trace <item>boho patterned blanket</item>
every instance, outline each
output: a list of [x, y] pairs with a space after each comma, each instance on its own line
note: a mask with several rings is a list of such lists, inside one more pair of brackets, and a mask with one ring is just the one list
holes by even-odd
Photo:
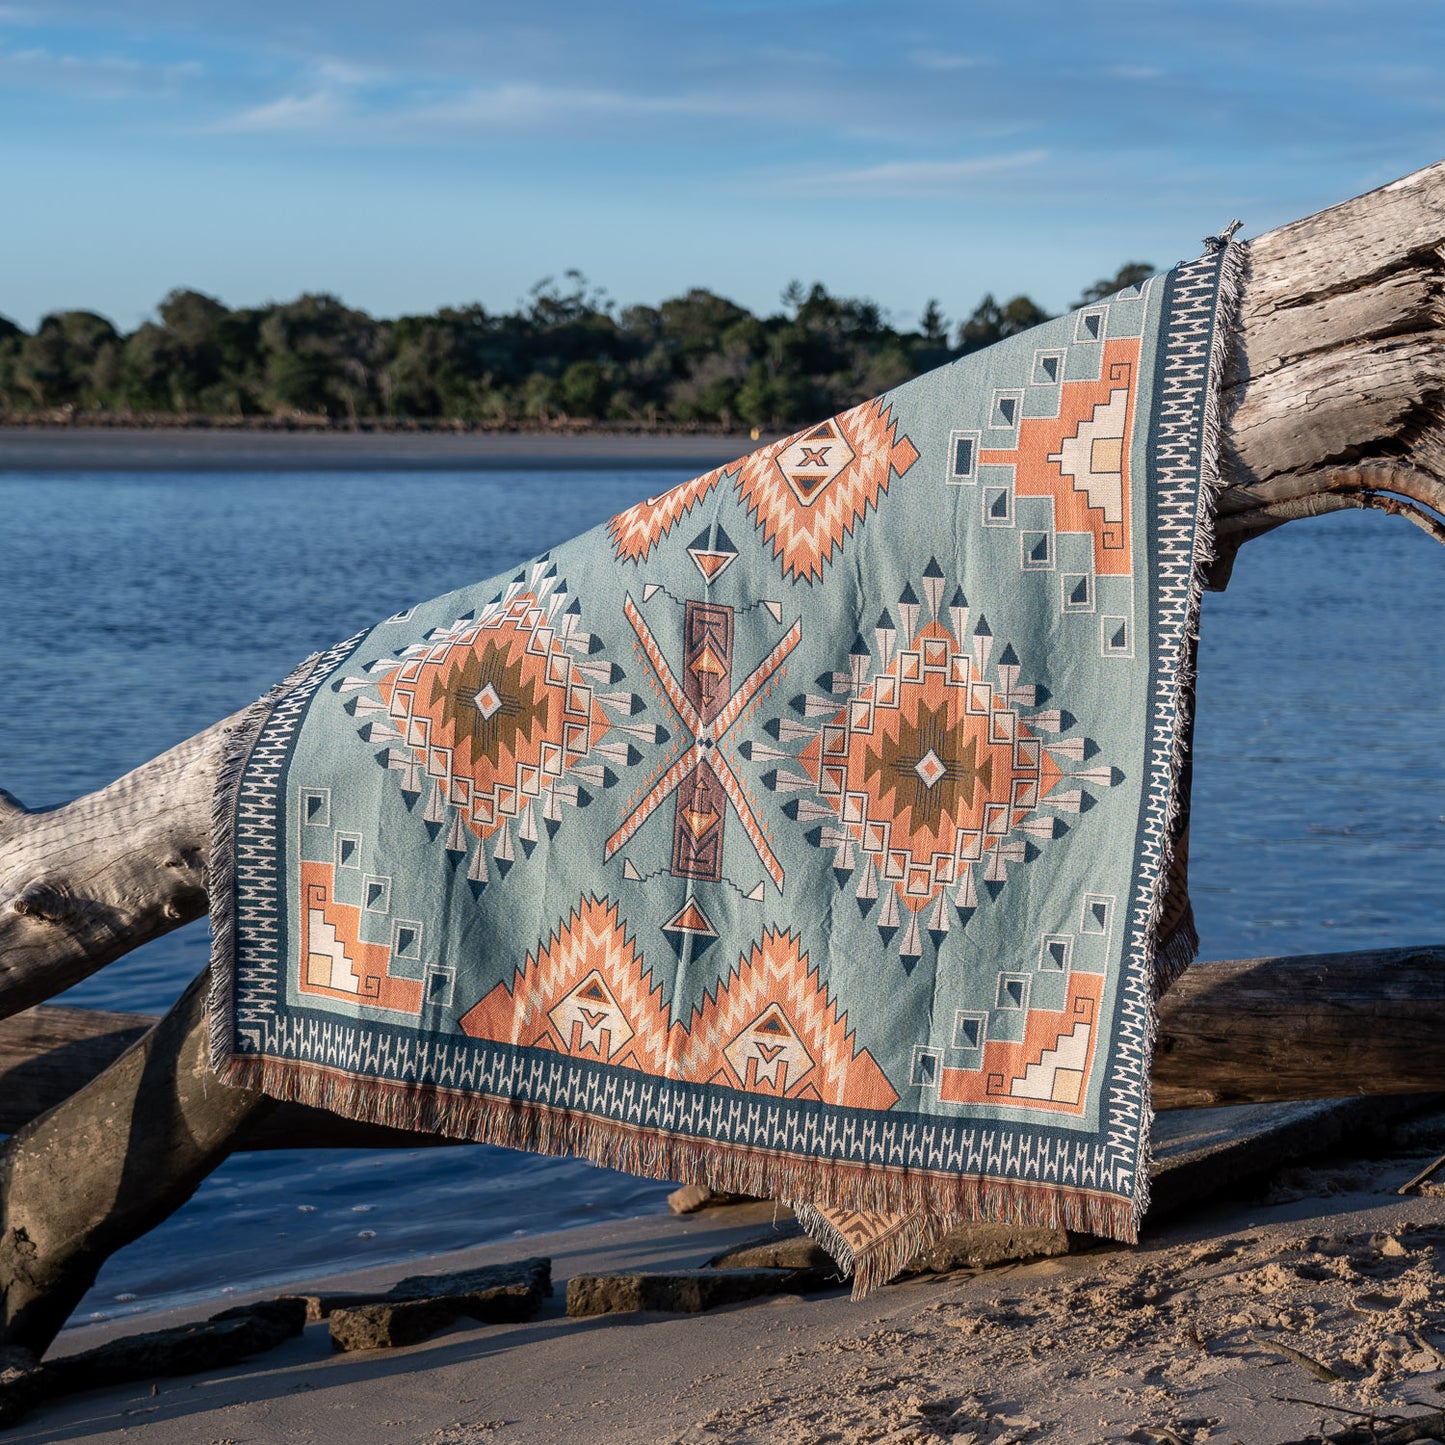
[[310, 661], [248, 715], [218, 791], [213, 859], [213, 1059], [225, 1079], [363, 1119], [589, 1159], [639, 1173], [785, 1199], [869, 1289], [960, 1218], [1045, 1223], [1132, 1239], [1148, 1197], [1145, 1161], [1154, 994], [1194, 948], [1181, 876], [1190, 650], [1208, 533], [1215, 428], [1212, 389], [1236, 248], [1215, 243], [1203, 259], [976, 354], [641, 504], [509, 573], [402, 612]]

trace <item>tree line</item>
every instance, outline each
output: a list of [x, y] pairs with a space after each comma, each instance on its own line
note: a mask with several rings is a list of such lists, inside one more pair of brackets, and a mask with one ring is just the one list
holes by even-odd
[[[307, 294], [288, 302], [235, 310], [195, 290], [175, 289], [159, 305], [156, 316], [126, 335], [100, 314], [79, 309], [48, 314], [31, 334], [0, 316], [0, 418], [41, 420], [102, 414], [119, 418], [322, 418], [341, 423], [447, 423], [499, 427], [601, 422], [632, 426], [780, 426], [838, 412], [930, 369], [1049, 319], [1026, 294], [1001, 302], [987, 294], [969, 316], [951, 326], [936, 301], [928, 301], [916, 330], [898, 330], [873, 301], [832, 296], [822, 285], [793, 283], [782, 294], [783, 310], [763, 318], [705, 288], [657, 304], [618, 308], [575, 270], [540, 282], [513, 313], [491, 313], [478, 304], [379, 320], [327, 294]], [[1151, 275], [1150, 265], [1133, 262], [1083, 290], [1078, 306]]]

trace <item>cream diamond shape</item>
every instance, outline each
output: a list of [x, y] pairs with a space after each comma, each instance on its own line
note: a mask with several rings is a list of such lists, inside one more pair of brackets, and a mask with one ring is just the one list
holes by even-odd
[[832, 481], [837, 479], [856, 458], [856, 453], [833, 423], [824, 423], [805, 436], [795, 439], [776, 455], [775, 464], [799, 502], [806, 507], [810, 506]]
[[927, 788], [931, 789], [946, 775], [947, 769], [934, 750], [930, 749], [913, 767], [922, 780]]
[[474, 697], [475, 706], [484, 720], [489, 720], [502, 705], [502, 700], [492, 683], [487, 683]]

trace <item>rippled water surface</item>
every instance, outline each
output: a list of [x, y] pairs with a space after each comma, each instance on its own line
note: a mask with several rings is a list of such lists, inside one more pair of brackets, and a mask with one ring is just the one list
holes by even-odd
[[[592, 525], [668, 482], [665, 473], [593, 473], [0, 475], [0, 513], [8, 530], [0, 589], [6, 646], [6, 705], [0, 709], [0, 784], [32, 806], [57, 803], [98, 786], [248, 702], [309, 653], [409, 604], [490, 575]], [[1398, 520], [1354, 513], [1287, 527], [1246, 547], [1228, 593], [1206, 598], [1201, 650], [1191, 882], [1206, 959], [1436, 941], [1445, 850], [1445, 627], [1445, 551]], [[241, 1155], [229, 1160], [173, 1219], [111, 1260], [79, 1315], [151, 1307], [160, 1302], [662, 1208], [667, 1187], [568, 1161], [475, 1147], [384, 1153], [325, 1151]], [[155, 942], [79, 985], [65, 1001], [115, 1009], [162, 1010], [207, 960], [203, 923]]]

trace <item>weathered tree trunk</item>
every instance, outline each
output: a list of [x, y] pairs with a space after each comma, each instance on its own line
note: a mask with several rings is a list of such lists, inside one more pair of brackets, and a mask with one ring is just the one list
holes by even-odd
[[42, 1356], [111, 1253], [154, 1227], [176, 1209], [231, 1150], [238, 1131], [272, 1105], [257, 1091], [222, 1087], [209, 1068], [206, 1023], [206, 975], [192, 982], [165, 1017], [90, 1084], [18, 1133], [0, 1158], [0, 1346], [20, 1346]]
[[136, 947], [202, 915], [207, 907], [203, 872], [216, 767], [227, 730], [237, 719], [233, 716], [182, 743], [99, 791], [52, 810], [31, 811], [0, 790], [0, 1019], [49, 998]]
[[1153, 1076], [1153, 1103], [1158, 1110], [1352, 1096], [1427, 1093], [1445, 1088], [1445, 947], [1397, 949], [1201, 964], [1185, 972], [1161, 1002]]
[[[45, 1111], [56, 1107], [96, 1078], [160, 1021], [156, 1015], [112, 1012], [66, 1006], [40, 1005], [0, 1022], [0, 1135], [16, 1133]], [[237, 1137], [232, 1148], [243, 1151], [310, 1148], [424, 1147], [459, 1143], [433, 1134], [416, 1133], [346, 1119], [323, 1110], [289, 1102], [279, 1104], [252, 1120]]]
[[[1227, 383], [1228, 420], [1214, 583], [1224, 585], [1239, 544], [1288, 520], [1355, 506], [1395, 512], [1445, 541], [1445, 290], [1445, 162], [1253, 241]], [[29, 1126], [10, 1143], [0, 1166], [0, 1286], [5, 1300], [0, 1336], [43, 1348], [108, 1251], [162, 1217], [235, 1142], [260, 1107], [256, 1097], [221, 1088], [205, 1071], [200, 993], [194, 984], [161, 1026], [74, 1098]], [[220, 724], [99, 793], [48, 813], [31, 812], [0, 794], [0, 1019], [43, 1000], [135, 946], [201, 914], [212, 777], [225, 724]]]
[[[1357, 1096], [1431, 1093], [1445, 1084], [1445, 947], [1424, 947], [1200, 964], [1188, 972], [1162, 1001], [1152, 1092], [1157, 1109], [1177, 1109]], [[101, 1074], [157, 1021], [152, 1016], [41, 1005], [0, 1023], [0, 1133], [15, 1132]], [[450, 1142], [434, 1136], [364, 1124], [297, 1104], [282, 1103], [244, 1128], [233, 1145], [238, 1150], [332, 1147], [413, 1147]]]
[[1236, 339], [1225, 375], [1228, 422], [1224, 462], [1226, 488], [1220, 499], [1215, 585], [1225, 584], [1239, 544], [1287, 521], [1348, 508], [1373, 508], [1398, 513], [1445, 541], [1445, 304], [1445, 161], [1373, 192], [1260, 236], [1250, 243]]

